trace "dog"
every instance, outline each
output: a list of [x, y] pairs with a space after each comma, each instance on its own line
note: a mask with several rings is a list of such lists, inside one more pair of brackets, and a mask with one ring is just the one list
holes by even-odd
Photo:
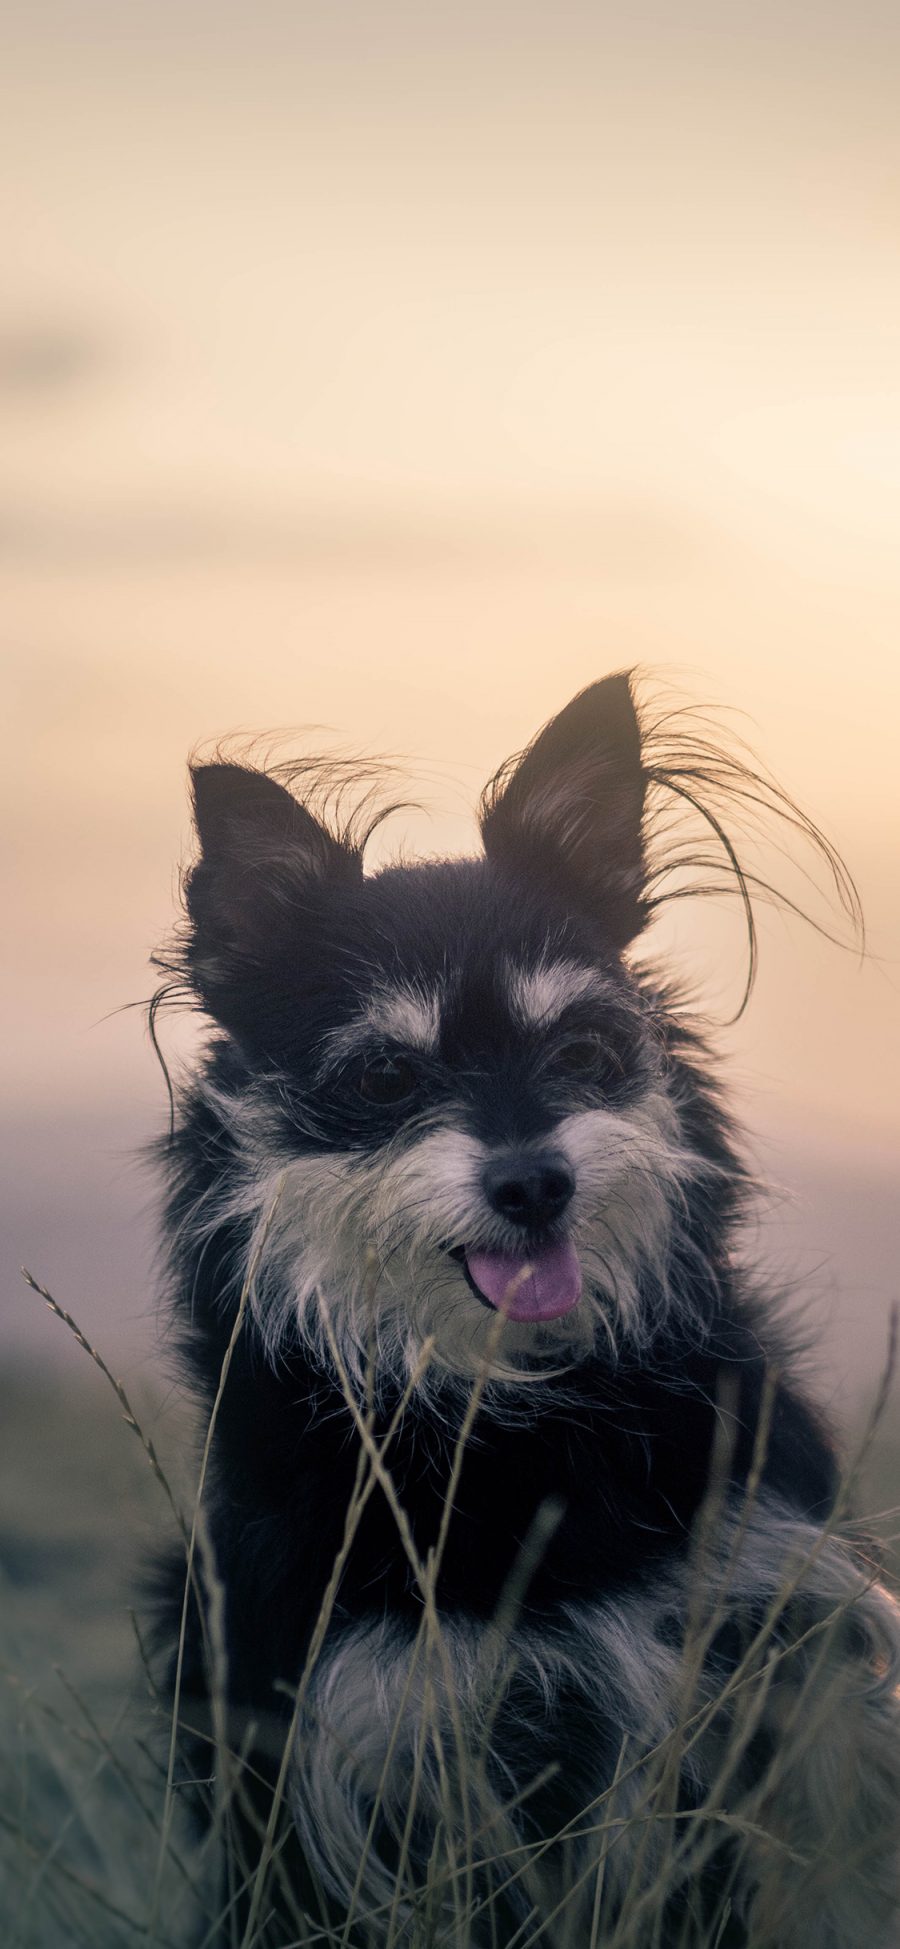
[[886, 1949], [899, 1925], [900, 1623], [864, 1546], [848, 1539], [832, 1436], [802, 1387], [770, 1282], [747, 1264], [739, 1230], [753, 1191], [702, 1035], [670, 986], [631, 951], [660, 903], [712, 869], [708, 849], [673, 838], [672, 811], [701, 814], [752, 916], [753, 889], [726, 824], [729, 809], [763, 802], [819, 844], [845, 892], [841, 861], [782, 793], [683, 712], [652, 723], [629, 674], [617, 672], [580, 693], [484, 791], [480, 857], [363, 869], [372, 808], [327, 820], [310, 781], [224, 760], [192, 768], [198, 856], [185, 878], [185, 922], [154, 1007], [186, 993], [212, 1027], [199, 1069], [179, 1087], [167, 1142], [165, 1225], [179, 1354], [206, 1426], [200, 1519], [164, 1578], [173, 1708], [229, 1858], [221, 1941], [264, 1944], [584, 1944]]

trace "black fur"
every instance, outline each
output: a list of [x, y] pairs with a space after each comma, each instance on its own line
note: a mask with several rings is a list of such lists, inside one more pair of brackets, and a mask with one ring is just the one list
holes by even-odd
[[[744, 1267], [738, 1237], [749, 1188], [702, 1044], [662, 989], [622, 957], [684, 865], [710, 873], [704, 847], [653, 848], [661, 801], [700, 808], [747, 898], [750, 885], [722, 823], [729, 805], [765, 801], [811, 831], [772, 787], [677, 720], [640, 732], [627, 677], [616, 676], [582, 694], [486, 792], [483, 859], [397, 867], [366, 877], [358, 837], [332, 830], [273, 776], [226, 763], [194, 769], [199, 857], [186, 882], [187, 929], [166, 973], [215, 1023], [199, 1081], [179, 1090], [174, 1131], [164, 1150], [174, 1317], [182, 1363], [207, 1414], [216, 1396], [260, 1219], [248, 1189], [248, 1145], [275, 1173], [304, 1160], [402, 1158], [431, 1130], [461, 1132], [493, 1157], [541, 1156], [567, 1118], [600, 1108], [622, 1118], [655, 1094], [673, 1123], [666, 1143], [683, 1164], [664, 1196], [674, 1218], [663, 1248], [645, 1249], [639, 1212], [633, 1224], [638, 1312], [614, 1314], [576, 1354], [535, 1325], [535, 1354], [549, 1363], [538, 1384], [490, 1383], [467, 1444], [435, 1588], [442, 1616], [478, 1627], [495, 1616], [540, 1511], [550, 1506], [555, 1523], [529, 1579], [522, 1612], [537, 1641], [556, 1630], [567, 1606], [638, 1598], [681, 1570], [723, 1426], [730, 1493], [738, 1498], [754, 1459], [762, 1402], [772, 1414], [759, 1493], [813, 1525], [826, 1519], [836, 1487], [831, 1439], [794, 1378], [765, 1292]], [[343, 1378], [282, 1293], [277, 1334], [262, 1303], [248, 1306], [221, 1396], [204, 1500], [211, 1545], [225, 1594], [228, 1698], [234, 1746], [254, 1721], [253, 1790], [244, 1800], [238, 1840], [250, 1875], [290, 1713], [357, 1476], [359, 1445]], [[386, 1457], [420, 1560], [437, 1544], [470, 1378], [452, 1370], [412, 1393]], [[495, 1736], [516, 1779], [565, 1758], [565, 1785], [543, 1788], [522, 1826], [553, 1833], [615, 1761], [613, 1728], [560, 1690], [555, 1711], [526, 1736], [514, 1712], [500, 1712]], [[346, 1559], [325, 1650], [368, 1623], [412, 1641], [423, 1599], [384, 1490], [376, 1487]], [[597, 972], [597, 993], [573, 997], [547, 1025], [514, 1017], [508, 972], [550, 961]], [[383, 989], [444, 997], [436, 1044], [411, 1048], [362, 1022], [357, 1047], [345, 1032]], [[279, 1842], [294, 1905], [271, 1878], [267, 1943], [298, 1941], [297, 1909], [321, 1899], [288, 1823]], [[190, 1603], [181, 1715], [204, 1735], [209, 1661], [199, 1607]], [[388, 1358], [367, 1380], [374, 1438], [382, 1441], [409, 1375]], [[472, 1238], [433, 1240], [479, 1332], [494, 1317], [460, 1262]], [[386, 1056], [412, 1068], [413, 1099], [373, 1102], [360, 1079]], [[171, 1564], [167, 1628], [178, 1635], [184, 1559]], [[537, 1253], [565, 1227], [522, 1235]], [[714, 1904], [720, 1860], [696, 1900]], [[302, 1167], [280, 1195], [302, 1198]], [[252, 1140], [241, 1132], [249, 1103], [258, 1119]], [[393, 1235], [376, 1234], [376, 1249], [389, 1259]], [[378, 1839], [387, 1863], [397, 1837]], [[210, 1770], [194, 1750], [188, 1770]]]

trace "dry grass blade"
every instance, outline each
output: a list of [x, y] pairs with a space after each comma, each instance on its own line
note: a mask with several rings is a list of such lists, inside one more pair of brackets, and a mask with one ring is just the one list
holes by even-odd
[[203, 1444], [194, 1509], [188, 1540], [185, 1583], [179, 1631], [173, 1692], [172, 1717], [164, 1805], [150, 1919], [147, 1933], [149, 1946], [157, 1940], [158, 1921], [163, 1872], [169, 1848], [174, 1810], [174, 1779], [189, 1604], [192, 1585], [200, 1509], [206, 1481], [214, 1434], [232, 1360], [242, 1329], [259, 1261], [281, 1195], [282, 1185], [280, 1181], [264, 1219], [255, 1254], [248, 1268], [222, 1364], [219, 1380]]
[[[21, 1805], [0, 1805], [0, 1832], [20, 1863], [21, 1906], [10, 1941], [18, 1949], [46, 1949], [47, 1941], [103, 1949], [134, 1939], [161, 1949], [183, 1949], [182, 1916], [169, 1907], [173, 1891], [190, 1897], [202, 1943], [259, 1949], [276, 1906], [284, 1949], [348, 1949], [355, 1941], [394, 1949], [662, 1949], [723, 1949], [739, 1936], [740, 1876], [752, 1871], [774, 1892], [751, 1949], [772, 1949], [781, 1888], [794, 1886], [807, 1904], [826, 1903], [847, 1875], [869, 1876], [874, 1843], [862, 1834], [851, 1853], [823, 1859], [771, 1812], [842, 1710], [854, 1610], [874, 1581], [846, 1509], [888, 1401], [897, 1347], [896, 1318], [882, 1378], [830, 1515], [802, 1550], [780, 1560], [727, 1670], [714, 1665], [720, 1627], [748, 1587], [740, 1566], [758, 1518], [777, 1377], [765, 1388], [745, 1490], [737, 1507], [731, 1497], [730, 1407], [724, 1401], [719, 1447], [688, 1559], [692, 1591], [674, 1693], [674, 1722], [641, 1742], [623, 1736], [603, 1788], [555, 1832], [529, 1824], [528, 1797], [552, 1785], [553, 1766], [501, 1800], [489, 1772], [499, 1718], [529, 1626], [527, 1589], [561, 1511], [545, 1505], [522, 1546], [482, 1644], [479, 1667], [460, 1681], [453, 1636], [438, 1600], [440, 1569], [467, 1445], [473, 1438], [485, 1377], [474, 1384], [449, 1458], [446, 1504], [431, 1553], [420, 1550], [392, 1470], [391, 1444], [432, 1351], [429, 1344], [387, 1427], [376, 1430], [373, 1387], [361, 1399], [331, 1351], [360, 1453], [342, 1537], [299, 1684], [289, 1688], [290, 1710], [267, 1819], [257, 1816], [258, 1864], [249, 1872], [234, 1842], [232, 1818], [263, 1778], [254, 1768], [254, 1725], [240, 1738], [225, 1710], [228, 1688], [221, 1584], [206, 1523], [204, 1491], [219, 1406], [250, 1296], [250, 1278], [239, 1305], [206, 1436], [186, 1549], [185, 1604], [200, 1589], [210, 1692], [209, 1724], [186, 1727], [177, 1674], [167, 1767], [141, 1766], [136, 1736], [124, 1746], [110, 1716], [63, 1679], [78, 1716], [75, 1725], [8, 1673], [21, 1718], [37, 1719], [47, 1746], [75, 1750], [83, 1798], [93, 1786], [115, 1799], [150, 1864], [158, 1842], [152, 1914], [125, 1894], [102, 1855], [84, 1856], [74, 1845], [76, 1796], [55, 1820]], [[314, 1682], [353, 1538], [377, 1489], [385, 1495], [422, 1609], [370, 1801], [360, 1824], [355, 1883], [339, 1920], [306, 1912], [289, 1880], [281, 1821], [298, 1730], [316, 1717]], [[207, 1742], [217, 1782], [212, 1828], [201, 1845], [174, 1843], [174, 1754], [183, 1731]], [[124, 1389], [74, 1321], [29, 1274], [25, 1276], [105, 1376], [173, 1510], [168, 1483]], [[394, 1821], [396, 1878], [388, 1900], [373, 1896], [368, 1873], [383, 1821]], [[853, 1568], [843, 1597], [815, 1600], [817, 1569], [827, 1549]], [[681, 1781], [700, 1750], [712, 1754], [695, 1802], [682, 1804]], [[409, 1742], [409, 1799], [396, 1818], [396, 1779], [401, 1740]], [[713, 1913], [691, 1895], [723, 1865]], [[433, 1818], [426, 1849], [416, 1822], [424, 1782]], [[227, 1864], [222, 1896], [210, 1893], [213, 1852]], [[778, 1741], [762, 1765], [758, 1758], [776, 1716]], [[31, 1907], [55, 1935], [31, 1936]], [[58, 1804], [67, 1782], [61, 1760], [53, 1775]], [[151, 1700], [161, 1702], [138, 1634]]]
[[98, 1350], [88, 1339], [72, 1315], [66, 1311], [45, 1287], [24, 1266], [20, 1268], [24, 1280], [36, 1294], [41, 1297], [56, 1317], [64, 1323], [77, 1343], [101, 1372], [111, 1387], [120, 1405], [124, 1421], [136, 1435], [146, 1455], [151, 1468], [165, 1495], [182, 1536], [187, 1538], [187, 1527], [152, 1441], [143, 1429], [135, 1413], [123, 1384], [113, 1373]]

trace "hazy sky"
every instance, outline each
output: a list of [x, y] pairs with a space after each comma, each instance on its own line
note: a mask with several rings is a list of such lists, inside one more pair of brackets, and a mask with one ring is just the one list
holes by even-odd
[[[116, 1146], [159, 1115], [160, 1090], [134, 1013], [101, 1019], [148, 991], [147, 954], [172, 921], [176, 862], [187, 844], [183, 764], [190, 748], [233, 730], [329, 726], [332, 739], [402, 755], [424, 784], [432, 815], [407, 822], [407, 842], [448, 851], [471, 842], [468, 806], [486, 774], [579, 686], [610, 668], [643, 662], [687, 692], [749, 713], [744, 734], [846, 851], [867, 905], [873, 958], [865, 966], [769, 916], [757, 1002], [729, 1041], [738, 1085], [785, 1181], [834, 1185], [888, 1172], [898, 1136], [897, 707], [900, 690], [899, 15], [895, 5], [400, 6], [7, 0], [0, 66], [4, 275], [0, 300], [0, 623], [9, 703], [3, 782], [15, 846], [5, 1068], [14, 1159], [29, 1124], [29, 1210], [59, 1213], [71, 1158], [101, 1266]], [[721, 1014], [740, 988], [735, 923], [683, 911], [677, 943]], [[862, 1284], [886, 1297], [885, 1199], [874, 1227], [861, 1227]]]

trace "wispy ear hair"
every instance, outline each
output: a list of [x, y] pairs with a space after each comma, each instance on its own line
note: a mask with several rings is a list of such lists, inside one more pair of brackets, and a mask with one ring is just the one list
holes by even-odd
[[[737, 893], [745, 916], [748, 949], [746, 983], [737, 1016], [743, 1012], [752, 991], [759, 957], [754, 901], [768, 900], [800, 916], [829, 940], [841, 939], [802, 903], [745, 864], [742, 847], [779, 827], [824, 868], [831, 892], [857, 940], [864, 942], [863, 914], [856, 885], [837, 849], [756, 759], [740, 737], [725, 735], [703, 709], [684, 705], [661, 707], [645, 696], [635, 700], [635, 673], [623, 672], [580, 694], [520, 758], [503, 767], [486, 789], [481, 810], [486, 847], [502, 854], [522, 813], [516, 797], [534, 795], [531, 772], [543, 762], [558, 763], [552, 740], [561, 742], [566, 763], [573, 761], [568, 746], [575, 737], [575, 808], [578, 812], [599, 794], [602, 809], [626, 807], [625, 831], [632, 834], [624, 893], [623, 942], [649, 917], [673, 900]], [[389, 792], [398, 774], [397, 765], [353, 757], [274, 759], [272, 745], [230, 740], [205, 761], [206, 770], [239, 768], [287, 795], [334, 850], [357, 862], [383, 821], [411, 806]], [[159, 1016], [167, 1007], [205, 1007], [194, 973], [191, 927], [183, 925], [151, 964], [165, 977], [148, 1004], [148, 1028], [174, 1110], [172, 1082], [158, 1039]], [[547, 793], [537, 802], [551, 828], [567, 807]], [[602, 740], [595, 753], [592, 717], [596, 712]], [[196, 867], [182, 875], [187, 900]], [[609, 879], [609, 857], [597, 870]], [[585, 767], [594, 767], [598, 776], [581, 777]]]
[[[188, 863], [181, 875], [184, 917], [168, 943], [152, 957], [151, 964], [164, 978], [147, 1004], [148, 1034], [164, 1076], [169, 1099], [170, 1127], [174, 1129], [174, 1093], [171, 1075], [160, 1044], [159, 1018], [167, 1009], [189, 1009], [218, 1014], [214, 983], [198, 951], [198, 933], [212, 933], [214, 941], [213, 965], [218, 955], [224, 969], [231, 946], [223, 929], [245, 903], [277, 902], [301, 888], [305, 877], [332, 870], [361, 872], [364, 851], [379, 827], [395, 813], [410, 809], [410, 802], [393, 797], [390, 790], [399, 769], [392, 763], [367, 758], [311, 755], [285, 761], [274, 758], [275, 742], [236, 737], [216, 746], [208, 757], [193, 755], [189, 766], [201, 858]], [[217, 857], [224, 882], [220, 901], [217, 894]]]
[[[644, 824], [648, 866], [644, 897], [650, 914], [677, 899], [737, 893], [744, 911], [748, 949], [745, 988], [736, 1016], [744, 1012], [753, 988], [758, 962], [758, 940], [753, 901], [761, 898], [796, 914], [831, 942], [848, 943], [782, 888], [745, 866], [739, 850], [746, 838], [755, 842], [779, 827], [824, 868], [831, 895], [849, 922], [853, 940], [864, 946], [864, 919], [858, 889], [838, 850], [817, 825], [762, 766], [741, 738], [724, 734], [701, 707], [679, 706], [656, 710], [646, 703], [640, 709], [642, 760], [647, 783]], [[816, 876], [784, 848], [780, 848], [814, 888]]]
[[189, 756], [190, 771], [209, 764], [236, 765], [258, 772], [280, 785], [322, 825], [337, 845], [361, 857], [378, 828], [397, 813], [416, 809], [413, 801], [392, 796], [402, 770], [397, 760], [350, 753], [344, 755], [316, 752], [284, 758], [276, 754], [295, 733], [253, 735], [236, 733], [217, 742], [208, 753], [198, 748]]

